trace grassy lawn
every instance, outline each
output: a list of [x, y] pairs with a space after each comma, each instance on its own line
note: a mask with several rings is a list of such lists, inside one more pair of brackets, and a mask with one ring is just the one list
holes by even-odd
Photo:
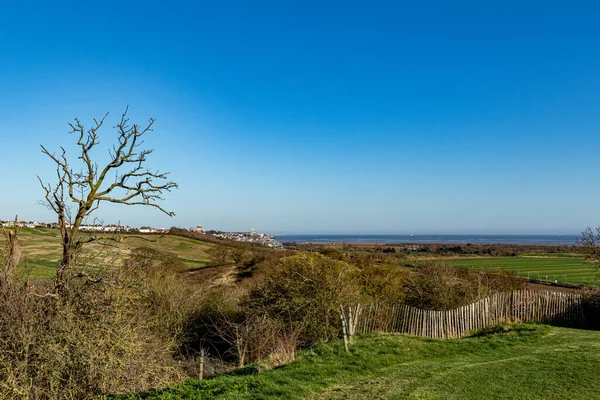
[[581, 257], [563, 257], [559, 256], [545, 257], [512, 257], [464, 258], [444, 259], [444, 262], [456, 265], [461, 265], [477, 269], [496, 269], [513, 271], [524, 277], [538, 278], [538, 273], [540, 279], [570, 283], [587, 284], [591, 283], [596, 274], [594, 267], [589, 264]]
[[250, 367], [232, 374], [202, 381], [193, 380], [163, 390], [140, 395], [132, 395], [124, 398], [170, 399], [389, 399], [410, 397], [420, 399], [587, 399], [600, 397], [600, 384], [597, 377], [597, 367], [600, 362], [600, 332], [559, 328], [541, 325], [524, 324], [508, 326], [504, 329], [481, 336], [455, 340], [437, 340], [390, 334], [368, 335], [360, 337], [351, 346], [351, 352], [346, 354], [340, 341], [318, 346], [310, 350], [301, 352], [294, 363], [255, 375]]
[[[129, 250], [139, 247], [148, 247], [176, 254], [191, 270], [207, 265], [209, 258], [207, 251], [213, 244], [181, 237], [168, 235], [161, 237], [149, 235], [124, 235], [124, 242], [109, 242], [114, 247], [101, 246], [97, 244], [88, 245], [86, 252], [98, 254], [109, 259], [116, 257], [121, 258], [126, 256]], [[57, 229], [35, 228], [37, 229], [21, 228], [20, 233], [20, 245], [22, 249], [22, 255], [20, 265], [21, 270], [25, 272], [30, 280], [45, 280], [53, 278], [58, 260], [61, 254], [61, 249], [59, 233]]]

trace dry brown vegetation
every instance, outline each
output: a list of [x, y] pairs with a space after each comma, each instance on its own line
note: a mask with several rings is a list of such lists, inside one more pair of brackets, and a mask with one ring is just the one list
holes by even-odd
[[0, 369], [1, 395], [5, 398], [39, 399], [88, 398], [102, 394], [144, 390], [184, 377], [172, 354], [176, 350], [178, 335], [168, 336], [177, 332], [177, 320], [163, 318], [173, 311], [169, 303], [151, 301], [149, 293], [170, 291], [168, 297], [173, 297], [177, 292], [173, 281], [166, 283], [162, 278], [159, 286], [156, 275], [142, 285], [131, 285], [134, 276], [124, 270], [102, 272], [93, 277], [71, 277], [69, 291], [57, 295], [18, 281], [0, 288]]
[[17, 230], [5, 235], [1, 253], [6, 261], [2, 263], [2, 277], [12, 270], [11, 279], [0, 279], [0, 386], [0, 398], [15, 399], [84, 399], [112, 393], [138, 392], [186, 378], [195, 360], [182, 357], [185, 344], [193, 337], [189, 323], [202, 303], [200, 287], [187, 283], [185, 276], [186, 266], [178, 256], [152, 248], [135, 248], [125, 260], [112, 250], [81, 252], [76, 258], [77, 264], [69, 274], [63, 276], [67, 283], [61, 291], [55, 291], [49, 282], [29, 283], [24, 274], [13, 270]]

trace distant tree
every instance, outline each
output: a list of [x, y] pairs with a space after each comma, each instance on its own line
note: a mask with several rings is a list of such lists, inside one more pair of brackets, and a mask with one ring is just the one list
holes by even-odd
[[59, 289], [66, 284], [67, 273], [74, 263], [76, 256], [84, 244], [97, 240], [94, 235], [85, 236], [79, 235], [79, 229], [83, 221], [104, 202], [128, 205], [139, 205], [152, 207], [172, 217], [174, 212], [165, 210], [159, 203], [163, 199], [162, 194], [179, 186], [175, 183], [167, 180], [168, 173], [150, 170], [146, 168], [147, 157], [154, 151], [150, 149], [141, 149], [144, 135], [151, 131], [155, 121], [152, 117], [144, 127], [136, 124], [130, 125], [127, 108], [114, 128], [117, 134], [116, 142], [108, 152], [110, 158], [100, 166], [92, 153], [99, 144], [98, 132], [108, 116], [108, 112], [100, 121], [95, 119], [92, 127], [87, 130], [78, 118], [68, 124], [77, 141], [78, 150], [77, 158], [71, 160], [76, 166], [71, 165], [63, 146], [58, 155], [49, 151], [41, 144], [42, 153], [48, 156], [56, 165], [57, 180], [54, 184], [44, 183], [38, 175], [38, 179], [45, 192], [45, 203], [57, 216], [62, 242], [62, 254], [55, 277], [55, 288]]
[[577, 241], [586, 257], [590, 262], [594, 263], [598, 272], [600, 272], [600, 226], [594, 229], [588, 227], [582, 232], [581, 237], [577, 239]]

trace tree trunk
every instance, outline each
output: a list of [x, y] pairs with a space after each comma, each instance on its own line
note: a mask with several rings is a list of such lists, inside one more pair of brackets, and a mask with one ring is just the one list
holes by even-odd
[[62, 256], [59, 262], [54, 281], [54, 285], [56, 290], [60, 291], [60, 289], [66, 287], [69, 278], [68, 273], [75, 263], [78, 249], [79, 248], [76, 236], [74, 232], [74, 226], [69, 229], [64, 228], [63, 239], [63, 251]]
[[66, 287], [69, 276], [68, 275], [69, 270], [75, 265], [76, 257], [82, 246], [78, 236], [79, 232], [79, 228], [88, 209], [84, 206], [80, 205], [77, 214], [73, 223], [68, 229], [66, 226], [66, 219], [64, 213], [64, 209], [59, 215], [59, 227], [61, 232], [63, 252], [61, 259], [59, 262], [54, 282], [55, 288], [58, 292], [62, 288]]

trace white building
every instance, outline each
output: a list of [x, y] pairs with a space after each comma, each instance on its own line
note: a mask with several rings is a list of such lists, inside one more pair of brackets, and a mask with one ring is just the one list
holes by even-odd
[[190, 228], [190, 232], [203, 233], [204, 233], [204, 230], [202, 226], [200, 225], [199, 225], [195, 228]]

